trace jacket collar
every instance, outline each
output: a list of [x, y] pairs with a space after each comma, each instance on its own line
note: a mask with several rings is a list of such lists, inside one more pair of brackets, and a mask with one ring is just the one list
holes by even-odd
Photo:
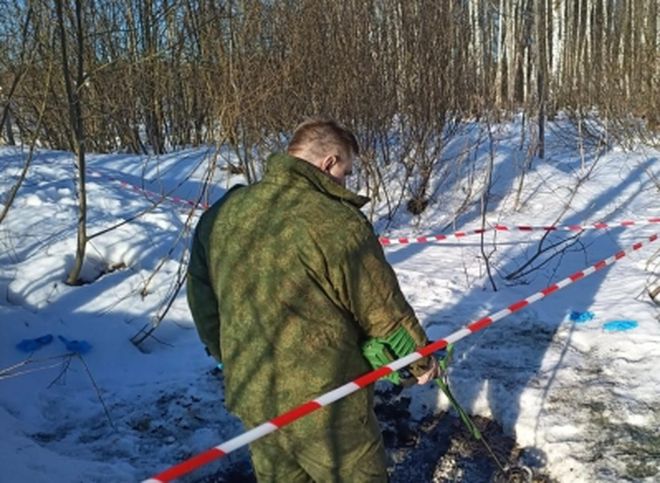
[[335, 182], [315, 166], [304, 160], [289, 155], [284, 153], [277, 153], [270, 156], [267, 161], [264, 181], [285, 185], [292, 185], [312, 187], [327, 195], [349, 203], [358, 208], [360, 208], [369, 202], [369, 198], [352, 192]]

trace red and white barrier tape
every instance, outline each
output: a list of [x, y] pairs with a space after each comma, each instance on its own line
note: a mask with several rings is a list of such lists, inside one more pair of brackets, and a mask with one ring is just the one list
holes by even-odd
[[130, 189], [138, 193], [144, 194], [149, 199], [153, 201], [152, 197], [159, 201], [163, 199], [180, 205], [184, 205], [204, 210], [208, 208], [209, 204], [202, 203], [198, 204], [190, 200], [176, 196], [170, 196], [147, 190], [141, 187], [110, 175], [103, 173], [93, 169], [88, 169], [90, 174], [98, 177], [105, 178], [120, 184], [126, 189]]
[[518, 301], [491, 315], [484, 317], [469, 324], [445, 338], [434, 342], [417, 351], [368, 373], [313, 400], [309, 401], [254, 428], [238, 436], [178, 464], [144, 481], [143, 483], [160, 483], [169, 482], [257, 440], [317, 410], [349, 395], [373, 383], [382, 377], [407, 366], [444, 348], [449, 344], [453, 343], [487, 327], [499, 320], [543, 298], [614, 263], [628, 254], [638, 250], [645, 244], [658, 240], [658, 234], [654, 234], [645, 241], [636, 243], [629, 248], [621, 251], [565, 278], [526, 298]]
[[459, 239], [467, 236], [485, 233], [491, 231], [520, 231], [524, 232], [535, 231], [569, 231], [578, 232], [586, 230], [614, 228], [660, 224], [660, 217], [653, 217], [641, 220], [625, 220], [620, 222], [604, 223], [600, 222], [584, 225], [573, 224], [569, 225], [540, 226], [522, 225], [508, 226], [499, 224], [495, 224], [487, 228], [464, 231], [459, 231], [445, 235], [441, 234], [416, 237], [406, 237], [394, 238], [380, 237], [379, 241], [384, 246], [404, 244], [431, 243], [441, 241], [446, 241], [454, 239]]
[[[467, 236], [485, 233], [491, 231], [521, 231], [525, 232], [534, 231], [571, 231], [576, 232], [593, 229], [601, 229], [640, 226], [652, 224], [660, 224], [660, 217], [652, 217], [647, 219], [637, 220], [626, 220], [619, 222], [606, 223], [600, 222], [584, 225], [575, 224], [569, 225], [542, 226], [520, 225], [510, 226], [495, 224], [486, 228], [455, 232], [450, 234], [435, 234], [417, 237], [401, 237], [397, 238], [379, 237], [380, 243], [384, 246], [403, 244], [430, 243], [462, 238]], [[202, 203], [198, 204], [190, 200], [176, 196], [170, 196], [147, 190], [141, 187], [126, 181], [90, 168], [89, 173], [95, 176], [108, 179], [134, 191], [159, 200], [164, 199], [177, 204], [191, 206], [197, 209], [205, 210], [209, 208], [208, 204]]]

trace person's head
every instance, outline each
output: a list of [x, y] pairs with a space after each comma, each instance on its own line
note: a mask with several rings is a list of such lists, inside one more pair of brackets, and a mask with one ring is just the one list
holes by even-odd
[[332, 120], [323, 118], [312, 118], [300, 124], [295, 130], [288, 146], [287, 153], [308, 162], [319, 168], [338, 184], [345, 186], [345, 178], [352, 173], [354, 157], [359, 156], [359, 146], [353, 133]]

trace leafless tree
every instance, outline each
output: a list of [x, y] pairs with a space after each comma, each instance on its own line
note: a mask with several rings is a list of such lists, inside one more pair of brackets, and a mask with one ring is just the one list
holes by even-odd
[[[75, 152], [78, 200], [76, 262], [66, 280], [77, 284], [84, 257], [86, 239], [85, 152], [127, 151], [154, 155], [190, 145], [221, 144], [232, 152], [232, 164], [252, 183], [261, 177], [266, 151], [281, 148], [284, 134], [307, 115], [326, 114], [342, 120], [357, 132], [365, 151], [357, 182], [378, 200], [385, 200], [390, 221], [402, 206], [419, 215], [439, 200], [437, 180], [465, 170], [472, 180], [481, 178], [469, 155], [445, 156], [456, 125], [481, 119], [496, 120], [517, 113], [523, 113], [524, 153], [519, 188], [536, 155], [545, 155], [546, 119], [564, 110], [577, 128], [577, 143], [637, 138], [660, 127], [660, 69], [658, 0], [471, 0], [467, 2], [427, 0], [300, 0], [292, 3], [255, 0], [33, 0], [5, 0], [0, 8], [0, 125], [6, 139]], [[466, 203], [479, 193], [467, 184]], [[398, 180], [397, 190], [386, 189], [393, 177]], [[47, 82], [49, 69], [56, 74]]]

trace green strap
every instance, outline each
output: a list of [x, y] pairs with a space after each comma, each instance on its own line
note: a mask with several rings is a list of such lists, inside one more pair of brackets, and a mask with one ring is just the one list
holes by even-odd
[[497, 465], [504, 474], [506, 472], [506, 468], [502, 463], [480, 432], [470, 417], [460, 405], [449, 388], [447, 373], [449, 363], [453, 354], [453, 344], [448, 344], [446, 351], [446, 355], [438, 361], [441, 371], [441, 376], [434, 380], [441, 389], [457, 412], [460, 418], [468, 430], [475, 439], [481, 441]]
[[451, 404], [457, 412], [460, 418], [474, 438], [478, 440], [481, 439], [481, 434], [469, 416], [460, 405], [449, 388], [448, 379], [448, 367], [453, 355], [454, 346], [453, 344], [449, 344], [446, 349], [446, 353], [444, 357], [438, 359], [439, 366], [441, 371], [441, 376], [435, 379], [436, 383], [447, 397]]

